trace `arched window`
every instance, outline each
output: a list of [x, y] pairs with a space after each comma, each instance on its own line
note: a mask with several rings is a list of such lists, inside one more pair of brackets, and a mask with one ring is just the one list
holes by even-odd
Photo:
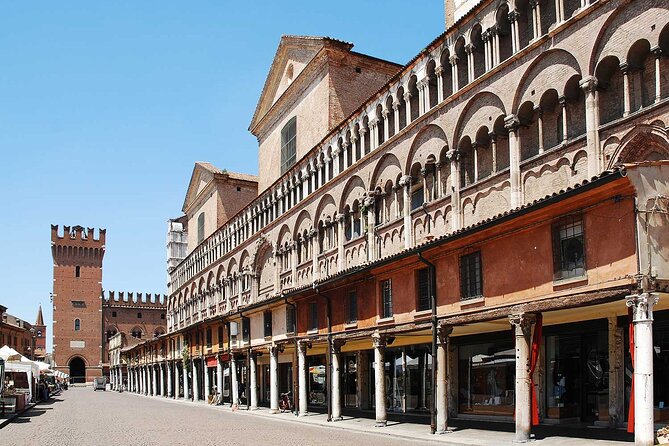
[[79, 331], [81, 327], [80, 328], [81, 324], [80, 319], [75, 319], [74, 322], [74, 329], [75, 331]]
[[296, 117], [293, 117], [283, 128], [281, 132], [281, 174], [285, 173], [296, 161]]
[[204, 239], [204, 235], [205, 229], [204, 231], [205, 221], [205, 213], [203, 212], [198, 216], [197, 225], [197, 244], [201, 243]]
[[131, 333], [131, 336], [135, 337], [133, 338], [141, 339], [142, 335], [142, 333], [141, 329], [137, 328], [134, 328]]

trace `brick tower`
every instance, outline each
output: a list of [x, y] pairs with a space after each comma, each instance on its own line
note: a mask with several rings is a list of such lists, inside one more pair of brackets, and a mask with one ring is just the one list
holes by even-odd
[[102, 264], [105, 251], [105, 230], [100, 228], [97, 240], [91, 227], [86, 230], [80, 226], [64, 226], [64, 233], [60, 236], [58, 225], [51, 225], [52, 254], [54, 262], [53, 283], [53, 356], [58, 370], [68, 373], [73, 382], [91, 382], [95, 376], [102, 376], [102, 320], [101, 303], [102, 281]]

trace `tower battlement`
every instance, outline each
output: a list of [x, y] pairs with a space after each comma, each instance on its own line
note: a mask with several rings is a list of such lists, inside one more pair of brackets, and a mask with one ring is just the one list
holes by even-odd
[[103, 305], [114, 306], [139, 307], [153, 307], [166, 307], [167, 295], [158, 293], [125, 292], [107, 291], [102, 291], [102, 295]]
[[106, 229], [99, 228], [97, 236], [95, 238], [95, 228], [85, 228], [79, 225], [73, 226], [68, 226], [64, 225], [62, 234], [59, 230], [61, 226], [57, 225], [51, 225], [51, 239], [52, 243], [61, 243], [67, 241], [68, 245], [72, 241], [95, 244], [104, 246], [106, 239]]

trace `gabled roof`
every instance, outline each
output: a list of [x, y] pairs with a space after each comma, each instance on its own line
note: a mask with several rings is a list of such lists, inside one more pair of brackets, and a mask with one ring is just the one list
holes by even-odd
[[254, 175], [231, 172], [225, 170], [221, 170], [210, 163], [197, 161], [195, 164], [182, 209], [185, 214], [187, 208], [191, 205], [198, 195], [207, 185], [218, 177], [222, 177], [242, 181], [253, 182], [258, 183], [258, 177]]
[[[328, 37], [284, 35], [281, 39], [271, 65], [250, 124], [249, 129], [254, 128], [258, 122], [271, 107], [277, 98], [277, 93], [281, 85], [282, 80], [286, 71], [286, 67], [291, 57], [298, 57], [304, 69], [326, 44], [332, 44], [342, 47], [346, 50], [350, 50], [354, 44]], [[294, 75], [293, 80], [297, 79], [303, 69]]]

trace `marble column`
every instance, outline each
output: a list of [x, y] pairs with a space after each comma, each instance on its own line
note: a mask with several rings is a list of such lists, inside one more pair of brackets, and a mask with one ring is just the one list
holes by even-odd
[[588, 177], [590, 178], [599, 174], [600, 166], [600, 155], [599, 124], [599, 114], [597, 96], [597, 78], [593, 76], [588, 76], [580, 81], [579, 85], [585, 93], [586, 131], [586, 141], [588, 157]]
[[436, 369], [436, 390], [437, 394], [436, 403], [436, 433], [446, 433], [448, 430], [448, 394], [447, 373], [448, 365], [447, 360], [448, 338], [452, 332], [453, 328], [449, 326], [441, 325], [438, 329], [437, 360]]
[[237, 407], [239, 404], [239, 389], [237, 372], [236, 359], [234, 354], [230, 354], [230, 367], [231, 381], [232, 403], [233, 407]]
[[405, 248], [408, 249], [413, 246], [412, 227], [411, 208], [411, 177], [407, 175], [401, 177], [399, 181], [400, 186], [403, 188], [403, 204], [404, 232]]
[[377, 332], [372, 335], [372, 339], [374, 348], [375, 368], [375, 423], [376, 427], [385, 427], [387, 422], [386, 398], [385, 379], [385, 364], [384, 357], [386, 342], [385, 337]]
[[301, 341], [298, 344], [298, 393], [299, 391], [298, 400], [299, 409], [298, 416], [306, 416], [308, 412], [308, 397], [307, 380], [306, 357], [307, 342]]
[[278, 368], [278, 362], [279, 346], [269, 346], [270, 360], [270, 413], [278, 413], [279, 409]]
[[257, 363], [256, 354], [252, 351], [249, 358], [250, 376], [250, 381], [249, 385], [250, 391], [250, 410], [258, 410], [258, 395], [257, 372]]
[[504, 121], [506, 129], [508, 130], [509, 146], [510, 173], [511, 193], [511, 208], [515, 209], [523, 204], [520, 164], [520, 143], [518, 133], [520, 122], [518, 116], [512, 114], [507, 116]]
[[222, 399], [224, 383], [223, 378], [223, 365], [220, 357], [218, 356], [217, 355], [216, 362], [217, 362], [216, 367], [217, 373], [216, 390], [217, 394], [221, 396]]
[[342, 340], [334, 340], [331, 344], [331, 409], [332, 421], [338, 421], [342, 420], [342, 416], [341, 412], [342, 408], [341, 399], [341, 375], [340, 364], [341, 348], [344, 343]]
[[191, 360], [192, 366], [192, 370], [193, 392], [193, 400], [195, 401], [199, 401], [199, 386], [200, 386], [198, 370], [195, 359]]
[[515, 334], [516, 368], [515, 389], [515, 442], [526, 442], [530, 441], [530, 435], [532, 418], [531, 397], [530, 358], [532, 328], [537, 316], [533, 314], [522, 313], [509, 315], [509, 321], [514, 326]]

